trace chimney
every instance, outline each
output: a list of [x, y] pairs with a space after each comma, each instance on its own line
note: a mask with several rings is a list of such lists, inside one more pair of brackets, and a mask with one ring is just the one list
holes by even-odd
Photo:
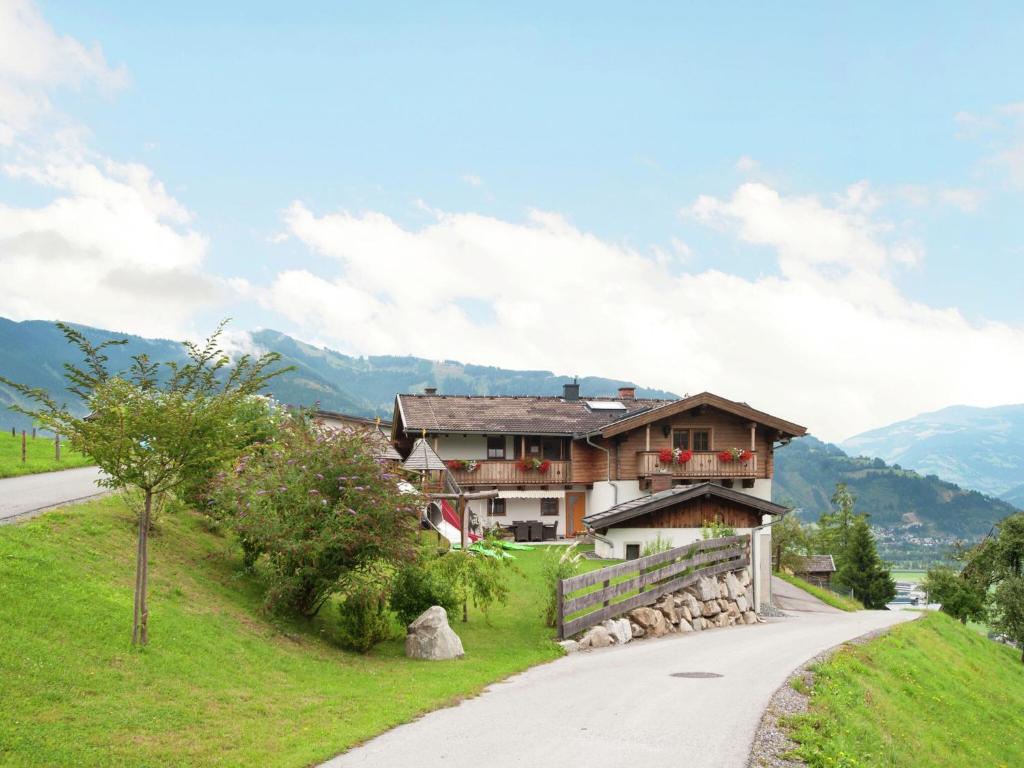
[[435, 387], [425, 387], [424, 390], [424, 394], [427, 395], [436, 395], [437, 393], [437, 388]]
[[563, 399], [568, 402], [578, 401], [579, 397], [579, 384], [575, 378], [572, 383], [567, 383], [563, 385]]
[[620, 387], [618, 390], [619, 399], [624, 400], [635, 400], [635, 387]]

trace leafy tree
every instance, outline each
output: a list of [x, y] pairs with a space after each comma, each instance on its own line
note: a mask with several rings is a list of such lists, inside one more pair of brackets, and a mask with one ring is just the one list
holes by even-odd
[[82, 419], [44, 390], [0, 379], [39, 407], [30, 409], [13, 406], [46, 428], [65, 436], [75, 449], [90, 457], [104, 473], [101, 484], [113, 489], [138, 491], [142, 500], [138, 513], [138, 540], [132, 644], [148, 643], [148, 538], [154, 510], [166, 493], [175, 491], [233, 455], [237, 449], [235, 418], [241, 406], [273, 377], [290, 369], [270, 370], [280, 357], [274, 352], [255, 358], [245, 355], [232, 362], [217, 344], [227, 320], [223, 322], [202, 346], [184, 341], [187, 362], [154, 363], [144, 354], [134, 356], [129, 371], [113, 373], [108, 370], [107, 348], [127, 344], [127, 340], [108, 340], [95, 346], [75, 328], [58, 322], [67, 341], [79, 348], [84, 360], [81, 365], [64, 364], [68, 391], [81, 399], [90, 414]]
[[831, 499], [833, 511], [821, 514], [816, 535], [815, 547], [823, 554], [832, 554], [838, 568], [842, 569], [844, 554], [849, 546], [857, 515], [854, 513], [855, 497], [845, 483], [839, 482]]
[[847, 547], [843, 554], [843, 563], [839, 568], [835, 578], [837, 585], [852, 590], [854, 596], [868, 609], [881, 609], [896, 595], [895, 584], [889, 572], [878, 556], [874, 539], [864, 516], [854, 516]]
[[993, 609], [992, 616], [992, 626], [999, 632], [1006, 635], [1015, 641], [1022, 650], [1021, 660], [1024, 664], [1024, 577], [1018, 575], [1004, 578], [996, 587], [992, 596]]
[[[241, 540], [247, 564], [257, 567], [267, 582], [266, 603], [270, 610], [313, 617], [333, 594], [342, 594], [361, 572], [385, 573], [416, 558], [417, 496], [404, 494], [398, 489], [398, 476], [389, 473], [376, 459], [373, 448], [360, 433], [331, 430], [301, 415], [286, 420], [272, 443], [252, 445], [232, 470], [221, 475], [212, 493], [216, 505], [227, 516]], [[369, 605], [364, 589], [356, 602]]]
[[930, 569], [922, 585], [923, 589], [927, 592], [931, 601], [941, 603], [943, 611], [965, 624], [970, 620], [983, 621], [986, 615], [986, 588], [975, 579], [967, 578], [948, 566], [940, 565]]
[[783, 516], [781, 520], [771, 527], [771, 537], [773, 553], [774, 567], [778, 570], [785, 568], [796, 571], [801, 567], [804, 557], [810, 553], [811, 540], [810, 535], [806, 528], [792, 512]]
[[973, 549], [961, 554], [966, 563], [964, 571], [965, 576], [984, 586], [989, 595], [990, 617], [993, 628], [1009, 637], [1024, 647], [1024, 513], [1017, 513], [1001, 521], [996, 527], [996, 534], [987, 538]]
[[[457, 600], [463, 607], [463, 623], [468, 621], [468, 603], [471, 599], [473, 604], [482, 611], [487, 619], [489, 608], [494, 604], [506, 604], [510, 591], [506, 574], [513, 568], [511, 560], [499, 554], [488, 555], [481, 551], [469, 550], [452, 550], [439, 557], [436, 566], [441, 578], [451, 587]], [[493, 553], [503, 553], [502, 547], [486, 538], [481, 541], [483, 549]]]

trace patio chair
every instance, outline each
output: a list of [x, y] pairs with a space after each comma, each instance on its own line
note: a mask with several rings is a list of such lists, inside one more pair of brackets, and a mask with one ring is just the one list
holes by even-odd
[[529, 531], [529, 541], [543, 541], [543, 523], [539, 521], [528, 521]]
[[549, 524], [543, 524], [542, 541], [556, 541], [557, 523], [551, 523]]
[[515, 521], [512, 525], [514, 532], [515, 541], [520, 542], [525, 542], [530, 540], [529, 529], [528, 523], [525, 521]]

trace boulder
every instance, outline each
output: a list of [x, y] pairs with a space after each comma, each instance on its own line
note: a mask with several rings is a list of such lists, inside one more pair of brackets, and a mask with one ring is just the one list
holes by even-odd
[[720, 628], [723, 627], [728, 626], [729, 622], [729, 617], [727, 613], [721, 613], [715, 618], [714, 625]]
[[643, 637], [645, 634], [645, 630], [634, 622], [630, 622], [631, 637], [635, 639]]
[[745, 624], [749, 625], [756, 624], [758, 620], [757, 615], [754, 611], [748, 611], [743, 614], [743, 620]]
[[677, 631], [684, 633], [692, 632], [693, 629], [689, 622], [685, 620], [680, 620], [678, 626]]
[[679, 619], [675, 607], [673, 598], [671, 596], [667, 596], [655, 605], [655, 609], [661, 612], [669, 623], [672, 624], [678, 623]]
[[742, 613], [739, 609], [737, 603], [733, 602], [729, 602], [727, 608], [726, 612], [730, 617], [734, 619], [739, 617]]
[[707, 600], [703, 605], [702, 610], [700, 615], [704, 617], [712, 617], [722, 612], [717, 600]]
[[717, 582], [718, 592], [717, 597], [721, 599], [728, 598], [729, 594], [728, 589], [724, 581]]
[[658, 616], [661, 616], [661, 620], [664, 621], [664, 617], [657, 611], [649, 607], [640, 607], [629, 612], [628, 618], [646, 630], [651, 629], [658, 621]]
[[695, 617], [691, 622], [690, 625], [693, 631], [702, 631], [704, 627], [703, 619], [699, 617]]
[[617, 644], [624, 644], [629, 642], [632, 638], [632, 633], [629, 620], [620, 618], [618, 619], [612, 619], [604, 621], [601, 625], [606, 629], [613, 640]]
[[718, 596], [718, 587], [717, 583], [714, 579], [700, 576], [696, 584], [687, 588], [687, 592], [702, 602], [717, 598]]
[[696, 599], [693, 595], [687, 593], [685, 600], [686, 607], [692, 617], [700, 617], [702, 612], [702, 603]]
[[445, 609], [440, 606], [433, 606], [424, 612], [407, 627], [407, 635], [405, 641], [405, 652], [407, 657], [431, 660], [446, 660], [460, 657], [464, 655], [463, 645], [459, 637], [449, 626]]
[[727, 612], [729, 609], [729, 601], [724, 598], [718, 600], [718, 604], [721, 612]]
[[712, 625], [711, 621], [709, 619], [702, 617], [700, 620], [702, 624], [702, 629], [707, 629], [711, 627]]
[[739, 581], [743, 587], [748, 587], [752, 582], [750, 570], [749, 568], [744, 568], [739, 572]]
[[743, 592], [743, 586], [740, 581], [733, 572], [726, 573], [725, 582], [729, 599], [735, 601]]
[[678, 612], [680, 617], [680, 622], [685, 621], [689, 622], [692, 621], [693, 617], [688, 607], [684, 604], [678, 608]]
[[579, 643], [581, 649], [587, 649], [608, 647], [614, 643], [611, 635], [605, 627], [599, 625], [588, 630], [581, 639]]
[[561, 646], [567, 653], [571, 653], [579, 650], [579, 643], [574, 640], [570, 639], [568, 640], [559, 641], [557, 644]]
[[749, 609], [749, 604], [745, 594], [740, 594], [736, 599], [736, 606], [740, 613], [746, 613]]

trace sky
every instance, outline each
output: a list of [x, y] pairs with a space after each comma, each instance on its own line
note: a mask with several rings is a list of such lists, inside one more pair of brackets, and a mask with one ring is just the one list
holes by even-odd
[[1024, 401], [1024, 54], [1024, 7], [1017, 3], [559, 3], [103, 3], [0, 0], [0, 316], [16, 319], [61, 319], [150, 336], [196, 339], [232, 316], [232, 344], [245, 349], [249, 330], [268, 327], [352, 355], [395, 354], [625, 379], [683, 394], [710, 390], [807, 426], [830, 441], [953, 404], [988, 406]]

